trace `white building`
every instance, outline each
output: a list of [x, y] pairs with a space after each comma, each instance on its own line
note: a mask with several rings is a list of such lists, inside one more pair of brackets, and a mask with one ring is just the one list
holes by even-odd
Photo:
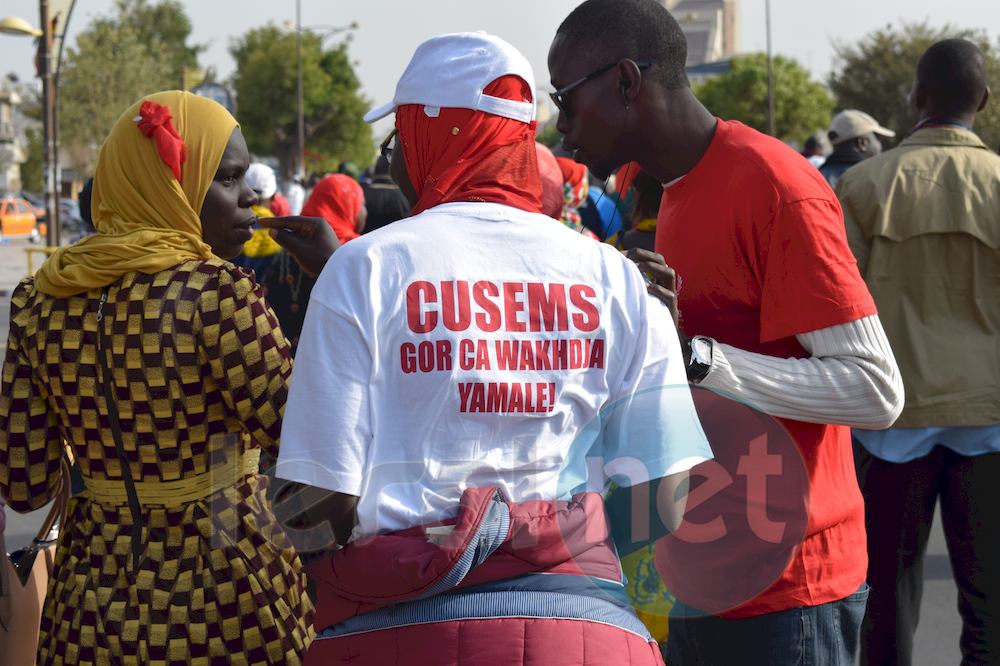
[[739, 0], [660, 0], [678, 22], [687, 38], [688, 56], [686, 65], [690, 67], [730, 59], [739, 49], [740, 20], [739, 13]]
[[21, 103], [18, 93], [0, 86], [0, 194], [11, 192], [19, 192], [21, 188], [20, 170], [19, 165], [25, 159], [22, 151], [16, 142], [16, 133], [13, 120], [13, 113], [14, 107]]

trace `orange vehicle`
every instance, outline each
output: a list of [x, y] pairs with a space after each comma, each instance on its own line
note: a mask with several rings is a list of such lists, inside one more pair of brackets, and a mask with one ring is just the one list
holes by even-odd
[[37, 241], [40, 237], [40, 232], [34, 207], [25, 199], [10, 197], [5, 197], [0, 200], [0, 239], [19, 238], [28, 238], [33, 241]]

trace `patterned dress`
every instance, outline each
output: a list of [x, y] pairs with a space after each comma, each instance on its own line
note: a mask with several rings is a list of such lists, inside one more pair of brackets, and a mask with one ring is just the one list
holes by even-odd
[[[312, 611], [300, 562], [265, 498], [267, 482], [263, 476], [234, 473], [232, 462], [257, 447], [275, 456], [291, 366], [288, 345], [254, 281], [243, 271], [221, 260], [189, 261], [154, 275], [131, 273], [109, 288], [103, 319], [126, 454], [136, 484], [174, 482], [212, 471], [231, 478], [203, 500], [142, 504], [142, 556], [137, 570], [130, 572], [132, 516], [127, 506], [89, 498], [87, 493], [72, 499], [60, 539], [41, 626], [39, 664], [299, 664], [312, 637]], [[58, 474], [61, 440], [69, 443], [88, 483], [122, 479], [96, 360], [99, 290], [60, 300], [36, 291], [31, 277], [20, 284], [12, 297], [10, 331], [0, 398], [0, 493], [16, 511], [36, 510], [52, 498]]]

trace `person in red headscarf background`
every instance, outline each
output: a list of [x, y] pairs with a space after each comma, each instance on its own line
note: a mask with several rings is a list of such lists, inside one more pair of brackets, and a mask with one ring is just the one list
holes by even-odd
[[561, 219], [564, 204], [563, 177], [561, 169], [558, 162], [550, 149], [543, 144], [536, 141], [537, 160], [542, 189], [542, 213], [557, 220]]
[[342, 174], [332, 174], [324, 177], [317, 183], [302, 210], [301, 215], [307, 217], [319, 217], [326, 219], [335, 232], [341, 244], [358, 237], [364, 229], [367, 214], [362, 186], [350, 176]]
[[[298, 511], [304, 528], [329, 528], [343, 547], [324, 554], [308, 567], [317, 589], [317, 636], [307, 663], [409, 663], [415, 654], [434, 664], [615, 663], [625, 654], [632, 664], [661, 664], [658, 649], [629, 606], [600, 494], [613, 475], [623, 488], [664, 479], [669, 487], [710, 454], [685, 383], [683, 360], [669, 310], [649, 296], [638, 268], [614, 248], [585, 238], [544, 214], [535, 138], [533, 73], [524, 57], [504, 41], [480, 32], [433, 37], [418, 48], [390, 103], [366, 116], [370, 122], [395, 111], [395, 130], [383, 145], [393, 178], [412, 205], [412, 216], [343, 245], [331, 259], [314, 287], [300, 342], [276, 475], [309, 486], [311, 510]], [[585, 368], [537, 350], [567, 348], [571, 341], [600, 347]], [[503, 359], [496, 349], [521, 343], [539, 362]], [[617, 462], [634, 461], [627, 478], [616, 476]]]

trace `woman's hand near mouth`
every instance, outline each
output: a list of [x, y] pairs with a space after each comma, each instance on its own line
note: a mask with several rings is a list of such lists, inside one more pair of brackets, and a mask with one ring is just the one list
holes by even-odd
[[285, 217], [259, 218], [256, 223], [263, 228], [269, 229], [271, 237], [292, 255], [307, 274], [314, 277], [319, 275], [328, 260], [340, 245], [336, 235], [325, 219], [314, 217], [289, 216]]

